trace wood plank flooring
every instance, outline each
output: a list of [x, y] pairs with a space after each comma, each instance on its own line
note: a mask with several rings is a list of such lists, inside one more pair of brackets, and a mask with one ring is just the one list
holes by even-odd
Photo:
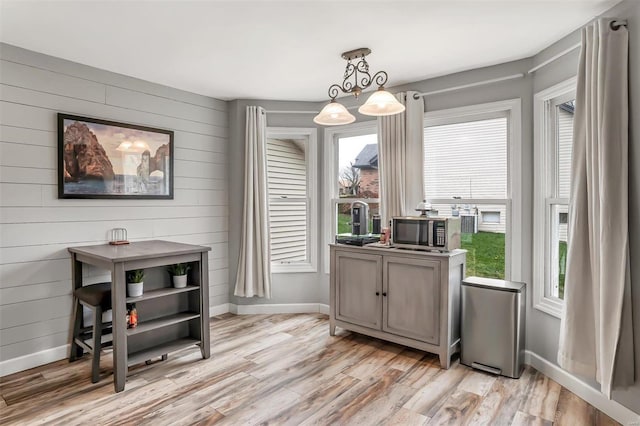
[[613, 425], [617, 423], [561, 386], [528, 366], [519, 380], [494, 376], [470, 369], [455, 362], [450, 370], [441, 370], [436, 356], [339, 329], [335, 337], [329, 336], [328, 317], [321, 314], [295, 314], [238, 316], [227, 314], [211, 320], [212, 357], [203, 361], [197, 348], [183, 350], [169, 355], [169, 360], [130, 368], [125, 391], [117, 394], [113, 390], [110, 353], [102, 353], [102, 380], [96, 384], [90, 383], [90, 360], [87, 356], [74, 363], [60, 361], [0, 379], [0, 424], [48, 424], [61, 425], [98, 424], [175, 425], [204, 424], [238, 425], [249, 424], [300, 425], [321, 424], [394, 425], [447, 425], [470, 424], [503, 425]]

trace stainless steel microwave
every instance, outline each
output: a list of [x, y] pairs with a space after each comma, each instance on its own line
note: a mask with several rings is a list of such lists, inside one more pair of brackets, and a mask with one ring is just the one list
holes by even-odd
[[391, 239], [390, 244], [394, 247], [424, 250], [432, 250], [449, 251], [460, 248], [460, 241], [461, 225], [460, 218], [421, 217], [393, 217], [391, 225]]

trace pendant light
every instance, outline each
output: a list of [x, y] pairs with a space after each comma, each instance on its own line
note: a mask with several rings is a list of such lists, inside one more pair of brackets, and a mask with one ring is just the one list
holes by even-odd
[[343, 105], [333, 100], [325, 106], [318, 115], [314, 117], [313, 121], [317, 124], [330, 126], [333, 125], [341, 125], [353, 123], [356, 119]]
[[[382, 116], [393, 115], [404, 111], [405, 107], [390, 93], [383, 89], [388, 79], [387, 72], [379, 71], [372, 76], [369, 72], [369, 65], [365, 57], [372, 52], [369, 48], [360, 48], [346, 52], [341, 55], [347, 62], [344, 74], [344, 79], [341, 85], [334, 84], [329, 87], [328, 93], [331, 100], [314, 119], [315, 123], [328, 126], [348, 124], [355, 121], [355, 117], [341, 104], [335, 100], [340, 92], [354, 95], [357, 99], [361, 93], [375, 82], [379, 87], [358, 110], [362, 114], [372, 116]], [[355, 65], [352, 60], [359, 60]]]
[[373, 93], [363, 105], [359, 107], [358, 112], [364, 115], [375, 116], [383, 116], [394, 115], [402, 112], [405, 110], [405, 106], [400, 103], [396, 98], [396, 97], [382, 88], [380, 88]]

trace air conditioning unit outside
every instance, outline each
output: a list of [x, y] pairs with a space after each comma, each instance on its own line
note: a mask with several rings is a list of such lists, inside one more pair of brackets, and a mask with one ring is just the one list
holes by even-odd
[[478, 233], [478, 215], [474, 214], [460, 214], [461, 222], [461, 233], [469, 233], [473, 234]]

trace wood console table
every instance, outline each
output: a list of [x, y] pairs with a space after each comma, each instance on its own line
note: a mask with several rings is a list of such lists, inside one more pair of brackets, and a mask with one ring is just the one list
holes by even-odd
[[[83, 285], [82, 265], [87, 263], [110, 271], [112, 278], [112, 313], [114, 384], [116, 393], [124, 390], [128, 366], [192, 345], [199, 345], [203, 358], [210, 358], [208, 279], [208, 247], [156, 240], [116, 246], [108, 244], [68, 248], [72, 262], [72, 282], [74, 290]], [[144, 294], [139, 297], [126, 297], [126, 271], [170, 265], [176, 263], [190, 263], [192, 267], [189, 276], [189, 285], [185, 288], [171, 288], [164, 281], [159, 283], [145, 282]], [[126, 303], [136, 303], [140, 322], [136, 328], [127, 329], [126, 318]]]

